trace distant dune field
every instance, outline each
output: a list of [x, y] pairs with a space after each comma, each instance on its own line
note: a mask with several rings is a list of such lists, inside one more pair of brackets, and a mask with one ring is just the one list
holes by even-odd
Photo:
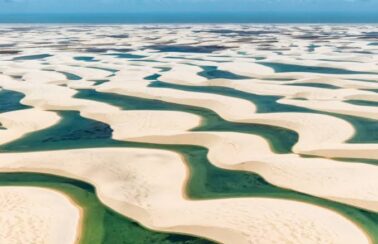
[[170, 243], [191, 244], [214, 243], [378, 243], [378, 48], [376, 40], [377, 25], [167, 25], [1, 25], [0, 34], [0, 243]]

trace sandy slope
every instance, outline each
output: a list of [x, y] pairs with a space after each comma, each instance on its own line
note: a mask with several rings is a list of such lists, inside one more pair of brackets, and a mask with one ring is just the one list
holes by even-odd
[[0, 242], [9, 244], [28, 243], [46, 243], [69, 244], [75, 243], [78, 236], [80, 212], [78, 208], [74, 205], [68, 197], [58, 192], [44, 188], [30, 187], [22, 187], [0, 186], [0, 223], [1, 227], [0, 238]]
[[[266, 163], [266, 168], [274, 169], [281, 168], [274, 173], [249, 167], [247, 169], [259, 173], [263, 173], [267, 180], [274, 184], [310, 194], [338, 200], [345, 203], [349, 203], [366, 208], [376, 210], [376, 195], [366, 195], [358, 189], [371, 189], [376, 174], [369, 165], [353, 166], [323, 159], [325, 169], [314, 175], [311, 168], [302, 167], [301, 161], [320, 165], [316, 159], [301, 159], [294, 155], [288, 155], [283, 164], [276, 164], [284, 157], [270, 152], [264, 154], [261, 150], [256, 150], [257, 157], [240, 158], [240, 155], [250, 155], [251, 150], [256, 151], [250, 145], [255, 145], [259, 143], [251, 143], [259, 137], [239, 133], [229, 134], [216, 133], [200, 134], [193, 133], [191, 137], [180, 137], [181, 133], [198, 125], [200, 121], [197, 116], [182, 112], [164, 111], [123, 111], [116, 107], [102, 103], [73, 98], [74, 90], [49, 84], [41, 85], [38, 90], [33, 87], [20, 84], [15, 88], [26, 93], [24, 103], [45, 109], [78, 110], [85, 117], [101, 121], [110, 125], [114, 131], [112, 136], [116, 139], [127, 140], [134, 140], [146, 142], [176, 144], [174, 143], [201, 145], [209, 148], [213, 155], [218, 153], [225, 159], [220, 163], [212, 161], [218, 166], [223, 167], [229, 163], [226, 159], [239, 158], [231, 168], [236, 169], [245, 169], [244, 163], [250, 161]], [[376, 145], [369, 147], [365, 145], [361, 154], [355, 154], [355, 151], [359, 150], [358, 146], [350, 146], [342, 151], [342, 142], [346, 140], [353, 135], [353, 128], [347, 123], [340, 119], [325, 115], [294, 113], [249, 114], [244, 112], [244, 116], [251, 118], [240, 121], [252, 123], [267, 124], [289, 128], [299, 133], [300, 139], [294, 148], [294, 152], [322, 154], [321, 150], [313, 152], [319, 148], [341, 148], [335, 155], [348, 155], [351, 151], [354, 155], [365, 154], [361, 157], [373, 157], [376, 153]], [[176, 97], [184, 103], [196, 102], [197, 106], [212, 106], [219, 103], [216, 95], [208, 95], [210, 102], [204, 100], [200, 105], [195, 99], [191, 100], [184, 97], [195, 93], [191, 92], [174, 94], [172, 90], [166, 97], [175, 101]], [[236, 145], [242, 148], [235, 152], [228, 148], [218, 151], [214, 146], [224, 144]], [[312, 182], [324, 182], [337, 176], [338, 183], [322, 184], [317, 187]], [[242, 110], [231, 110], [231, 115], [229, 111], [219, 106], [219, 111], [226, 113], [229, 117], [236, 113], [241, 114]], [[299, 173], [294, 180], [284, 177], [293, 170]], [[119, 93], [132, 93], [123, 86], [113, 91]], [[348, 179], [353, 176], [365, 180], [359, 180], [357, 185]], [[240, 99], [231, 100], [231, 106], [238, 107]], [[162, 95], [166, 89], [161, 89], [160, 93], [152, 89], [145, 88], [146, 90]], [[337, 164], [341, 168], [333, 171], [324, 170], [331, 166], [335, 168]], [[346, 192], [344, 184], [351, 184]], [[303, 182], [306, 177], [313, 180]], [[362, 175], [371, 175], [371, 177], [362, 177]], [[7, 85], [13, 88], [13, 83]], [[160, 136], [172, 136], [168, 138]], [[314, 130], [319, 132], [314, 134]], [[340, 176], [339, 172], [344, 172]], [[266, 145], [265, 141], [261, 144]]]
[[188, 132], [180, 135], [168, 136], [147, 136], [136, 138], [129, 138], [129, 140], [144, 142], [191, 145], [197, 145], [209, 148], [209, 152], [208, 156], [211, 162], [218, 167], [234, 170], [244, 170], [258, 173], [262, 176], [269, 182], [275, 185], [305, 193], [376, 211], [378, 211], [378, 189], [375, 183], [378, 176], [378, 171], [375, 166], [363, 164], [349, 164], [328, 159], [318, 158], [302, 158], [295, 154], [275, 154], [271, 151], [268, 143], [261, 137], [239, 133], [227, 132]]
[[[312, 113], [297, 113], [291, 112], [256, 114], [253, 108], [253, 104], [242, 99], [230, 98], [223, 96], [204, 93], [199, 94], [194, 92], [188, 92], [170, 89], [146, 87], [146, 82], [138, 81], [125, 83], [120, 81], [115, 77], [112, 81], [101, 86], [98, 91], [103, 92], [107, 92], [141, 97], [194, 106], [204, 107], [214, 111], [227, 120], [238, 122], [264, 124], [287, 128], [295, 131], [299, 133], [299, 140], [294, 149], [295, 152], [331, 157], [354, 157], [355, 153], [362, 147], [359, 145], [345, 145], [344, 141], [348, 140], [353, 135], [354, 131], [353, 127], [347, 122], [332, 116]], [[378, 147], [374, 144], [365, 147], [364, 152], [358, 155], [359, 158], [375, 157]], [[324, 154], [322, 149], [329, 147], [339, 149], [334, 156], [331, 150]], [[281, 87], [275, 87], [276, 91], [284, 89]], [[347, 108], [342, 110], [344, 111], [348, 108], [348, 104], [343, 103]], [[360, 110], [359, 115], [366, 112]], [[371, 114], [375, 114], [372, 107]], [[299, 116], [302, 119], [298, 120]], [[322, 91], [326, 89], [319, 89]]]
[[0, 114], [0, 122], [5, 129], [6, 130], [0, 130], [0, 145], [17, 139], [23, 136], [28, 133], [47, 128], [59, 122], [60, 118], [57, 114], [53, 112], [36, 109], [23, 109], [25, 110], [13, 111], [9, 112]]
[[109, 206], [126, 215], [131, 217], [152, 228], [167, 231], [175, 231], [207, 237], [225, 243], [252, 243], [256, 242], [269, 243], [278, 241], [308, 243], [324, 242], [343, 243], [350, 241], [357, 243], [367, 243], [366, 236], [351, 222], [332, 211], [313, 205], [294, 201], [263, 198], [244, 198], [194, 201], [186, 200], [183, 193], [183, 185], [187, 176], [187, 170], [180, 156], [174, 153], [159, 150], [106, 148], [108, 149], [89, 149], [28, 153], [0, 154], [0, 165], [3, 172], [20, 170], [38, 172], [46, 172], [78, 178], [90, 182], [96, 186], [100, 198]]

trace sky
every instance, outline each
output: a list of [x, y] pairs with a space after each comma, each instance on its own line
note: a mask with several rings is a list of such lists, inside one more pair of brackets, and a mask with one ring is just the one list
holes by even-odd
[[296, 12], [349, 12], [360, 13], [376, 11], [378, 15], [378, 0], [0, 0], [0, 14], [29, 13], [114, 13], [143, 12], [170, 12], [174, 13], [183, 12], [255, 12], [261, 11]]

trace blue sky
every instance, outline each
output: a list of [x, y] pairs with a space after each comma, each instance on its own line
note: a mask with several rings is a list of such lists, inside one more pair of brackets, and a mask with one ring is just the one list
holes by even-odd
[[294, 11], [309, 12], [332, 11], [370, 12], [375, 10], [378, 13], [378, 0], [0, 0], [0, 14], [8, 13], [62, 13], [103, 12], [107, 13], [112, 12], [222, 12], [229, 11], [233, 12], [248, 11], [275, 11], [288, 12]]

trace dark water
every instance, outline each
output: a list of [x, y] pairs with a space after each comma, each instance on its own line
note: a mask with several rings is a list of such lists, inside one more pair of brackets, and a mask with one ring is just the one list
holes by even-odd
[[216, 113], [211, 110], [203, 108], [160, 101], [160, 100], [149, 99], [113, 94], [97, 92], [93, 90], [81, 90], [74, 97], [104, 102], [129, 110], [157, 110], [180, 111], [184, 111], [198, 115], [204, 119], [202, 125], [194, 129], [196, 131], [230, 131], [254, 134], [260, 135], [269, 141], [273, 150], [278, 153], [286, 153], [291, 152], [291, 149], [298, 139], [298, 134], [295, 132], [284, 128], [266, 125], [242, 123], [236, 123], [227, 121], [222, 118]]
[[318, 88], [335, 89], [339, 89], [340, 87], [329, 84], [319, 83], [295, 83], [291, 84], [287, 84], [285, 85], [296, 86], [300, 86], [313, 87]]
[[[37, 131], [29, 134], [21, 139], [0, 147], [1, 151], [9, 152], [30, 151], [82, 148], [109, 147], [129, 147], [152, 148], [175, 151], [183, 155], [191, 170], [191, 174], [186, 188], [188, 196], [194, 199], [203, 199], [233, 197], [248, 196], [260, 196], [292, 199], [309, 202], [333, 209], [351, 218], [363, 227], [376, 241], [378, 230], [377, 222], [378, 220], [378, 214], [304, 194], [272, 185], [267, 182], [260, 176], [252, 172], [232, 171], [221, 169], [214, 166], [210, 163], [207, 157], [208, 149], [202, 147], [186, 145], [166, 145], [115, 141], [111, 139], [112, 129], [106, 124], [81, 117], [78, 112], [71, 111], [59, 112], [63, 119], [59, 124], [41, 131]], [[110, 215], [110, 223], [106, 222], [105, 232], [110, 231], [118, 233], [109, 236], [116, 243], [128, 243], [126, 238], [128, 237], [127, 228], [123, 229], [123, 226], [128, 226], [130, 221], [126, 219], [120, 220], [112, 220]], [[6, 184], [12, 184], [26, 179], [22, 176], [16, 176], [16, 179], [5, 179]], [[134, 107], [126, 97], [124, 108]], [[120, 97], [116, 97], [108, 103], [112, 104], [116, 101], [120, 102]], [[115, 225], [120, 226], [118, 231], [114, 231]], [[138, 228], [131, 231], [143, 231]], [[177, 240], [177, 238], [167, 238], [170, 240]], [[86, 191], [94, 192], [87, 187]], [[145, 233], [148, 236], [153, 233]], [[102, 101], [104, 97], [100, 99], [95, 98]], [[110, 243], [104, 241], [101, 243]], [[92, 220], [98, 224], [96, 220]]]
[[119, 70], [114, 69], [110, 68], [98, 67], [92, 66], [88, 66], [88, 68], [97, 69], [107, 71], [113, 73], [113, 74], [118, 72]]
[[198, 73], [198, 75], [202, 76], [208, 79], [231, 79], [235, 80], [242, 79], [251, 79], [250, 77], [238, 75], [228, 71], [219, 70], [216, 66], [202, 66], [200, 67], [204, 70], [203, 71]]
[[365, 106], [369, 106], [378, 107], [378, 103], [377, 101], [373, 101], [359, 100], [346, 100], [345, 102], [355, 105]]
[[276, 101], [283, 97], [279, 96], [259, 95], [238, 90], [232, 88], [216, 86], [190, 86], [177, 84], [167, 83], [160, 81], [154, 81], [149, 87], [155, 87], [173, 89], [185, 91], [197, 92], [208, 93], [227, 96], [231, 97], [240, 98], [249, 101], [254, 104], [257, 108], [258, 113], [284, 112], [308, 112], [309, 110], [305, 108], [289, 105], [281, 104]]
[[47, 58], [53, 56], [49, 54], [37, 54], [39, 55], [35, 55], [21, 56], [16, 57], [12, 60], [37, 60]]
[[91, 48], [86, 48], [85, 50], [86, 52], [95, 53], [105, 53], [110, 51], [117, 52], [128, 52], [133, 51], [133, 49], [125, 48], [105, 48], [93, 47], [89, 47]]
[[7, 90], [2, 89], [1, 91], [0, 89], [0, 113], [8, 112], [18, 110], [29, 108], [31, 107], [21, 104], [20, 101], [26, 96], [23, 94], [18, 92]]
[[[354, 136], [347, 141], [349, 143], [378, 143], [378, 124], [376, 120], [360, 117], [340, 114], [309, 109], [302, 107], [278, 103], [277, 101], [283, 97], [277, 96], [258, 95], [237, 90], [232, 88], [211, 86], [190, 86], [166, 83], [159, 81], [155, 81], [150, 85], [154, 87], [162, 87], [172, 89], [188, 91], [209, 93], [244, 99], [252, 102], [257, 108], [258, 113], [289, 112], [316, 113], [333, 116], [347, 121], [352, 124], [356, 131]], [[260, 133], [256, 133], [255, 131], [241, 130], [238, 124], [233, 122], [234, 126], [221, 127], [226, 128], [231, 131], [238, 131], [246, 133], [253, 133], [261, 135], [270, 141], [273, 145], [273, 147], [278, 154], [280, 152], [285, 153], [290, 152], [292, 146], [296, 143], [297, 139], [292, 133], [297, 133], [286, 129], [286, 132], [282, 131], [275, 135], [278, 137], [269, 137], [270, 133], [265, 130], [260, 130]], [[283, 141], [280, 143], [278, 142], [284, 139], [286, 135], [287, 140], [286, 145], [291, 147], [286, 147], [279, 146], [279, 148], [286, 148], [282, 151], [276, 149], [274, 145], [282, 145]], [[250, 127], [260, 128], [256, 125], [250, 125]]]
[[[175, 151], [183, 155], [191, 170], [191, 174], [186, 188], [188, 196], [194, 199], [204, 199], [249, 196], [258, 196], [291, 199], [308, 202], [333, 209], [350, 218], [364, 228], [369, 234], [374, 242], [378, 242], [378, 214], [357, 208], [311, 196], [272, 185], [256, 174], [249, 172], [223, 170], [212, 165], [207, 158], [208, 149], [202, 147], [187, 145], [165, 145], [116, 141], [111, 139], [112, 129], [106, 124], [81, 117], [78, 112], [72, 111], [58, 112], [63, 119], [56, 125], [44, 130], [33, 132], [18, 140], [0, 147], [0, 151], [9, 152], [74, 149], [76, 148], [115, 147], [127, 147], [154, 148]], [[85, 221], [86, 226], [83, 243], [180, 243], [184, 244], [199, 243], [212, 243], [206, 240], [185, 235], [165, 234], [147, 230], [136, 223], [118, 214], [102, 205], [98, 200], [92, 187], [86, 183], [60, 177], [26, 173], [16, 173], [14, 174], [0, 174], [0, 185], [32, 185], [50, 187], [67, 193], [84, 206], [88, 214]], [[140, 110], [149, 109], [179, 111], [185, 111], [197, 114], [204, 119], [204, 124], [194, 130], [199, 131], [236, 131], [261, 135], [269, 140], [275, 150], [282, 153], [289, 152], [298, 139], [298, 135], [294, 132], [278, 127], [226, 122], [212, 111], [196, 107], [164, 102], [157, 100], [139, 98], [98, 92], [91, 90], [80, 90], [76, 97], [104, 102], [129, 110]], [[292, 111], [307, 112], [307, 109], [276, 103], [280, 97], [274, 96], [261, 96], [242, 92], [227, 88], [199, 87], [193, 87], [173, 85], [157, 81], [152, 83], [152, 87], [214, 93], [243, 98], [255, 103], [259, 112]], [[18, 104], [24, 95], [10, 92], [10, 97], [15, 96], [12, 100], [13, 107], [22, 106]], [[155, 75], [151, 80], [159, 76]]]
[[339, 114], [335, 115], [333, 113], [329, 114], [340, 118], [352, 124], [356, 131], [354, 136], [346, 142], [351, 143], [378, 143], [378, 121], [373, 119], [364, 118], [355, 116], [345, 115]]
[[94, 83], [95, 81], [94, 85], [97, 86], [103, 84], [107, 82], [108, 82], [110, 81], [105, 79], [103, 80], [95, 80]]
[[378, 73], [364, 72], [354, 71], [342, 69], [326, 67], [307, 66], [288, 64], [280, 63], [264, 62], [260, 62], [261, 65], [267, 66], [273, 69], [274, 69], [274, 71], [279, 73], [284, 72], [307, 72], [312, 73], [331, 74], [376, 74]]
[[197, 178], [189, 183], [189, 194], [195, 198], [205, 198], [211, 196], [215, 198], [219, 198], [223, 196], [240, 195], [250, 195], [251, 193], [268, 194], [277, 192], [286, 193], [290, 193], [291, 191], [278, 188], [268, 183], [262, 178], [256, 174], [245, 172], [223, 170], [212, 165], [207, 159], [208, 149], [199, 146], [183, 145], [165, 145], [116, 141], [111, 138], [112, 134], [112, 130], [109, 125], [93, 120], [84, 118], [80, 116], [79, 112], [73, 111], [58, 112], [62, 118], [59, 124], [44, 130], [31, 133], [27, 136], [3, 146], [0, 147], [0, 151], [31, 151], [52, 150], [82, 148], [107, 147], [131, 147], [156, 148], [166, 150], [174, 150], [184, 155], [193, 170], [192, 177]]
[[146, 56], [141, 55], [137, 55], [129, 53], [115, 53], [113, 54], [108, 54], [106, 55], [111, 55], [117, 57], [117, 58], [128, 59], [138, 59], [146, 57]]
[[83, 78], [79, 76], [72, 73], [66, 72], [58, 72], [64, 74], [68, 80], [80, 80]]
[[67, 80], [80, 80], [83, 78], [79, 76], [72, 73], [60, 71], [57, 71], [49, 69], [43, 69], [46, 71], [52, 71], [60, 73], [66, 76]]
[[78, 61], [90, 62], [94, 62], [98, 61], [93, 58], [95, 57], [85, 56], [78, 56], [73, 58]]
[[173, 52], [192, 53], [212, 53], [216, 51], [221, 51], [226, 49], [225, 47], [221, 46], [211, 45], [213, 46], [199, 46], [179, 45], [151, 45], [153, 46], [149, 46], [146, 48], [157, 50], [161, 52], [167, 53], [168, 52]]
[[314, 52], [315, 51], [317, 47], [321, 47], [319, 45], [311, 44], [308, 46], [308, 51], [310, 52]]

